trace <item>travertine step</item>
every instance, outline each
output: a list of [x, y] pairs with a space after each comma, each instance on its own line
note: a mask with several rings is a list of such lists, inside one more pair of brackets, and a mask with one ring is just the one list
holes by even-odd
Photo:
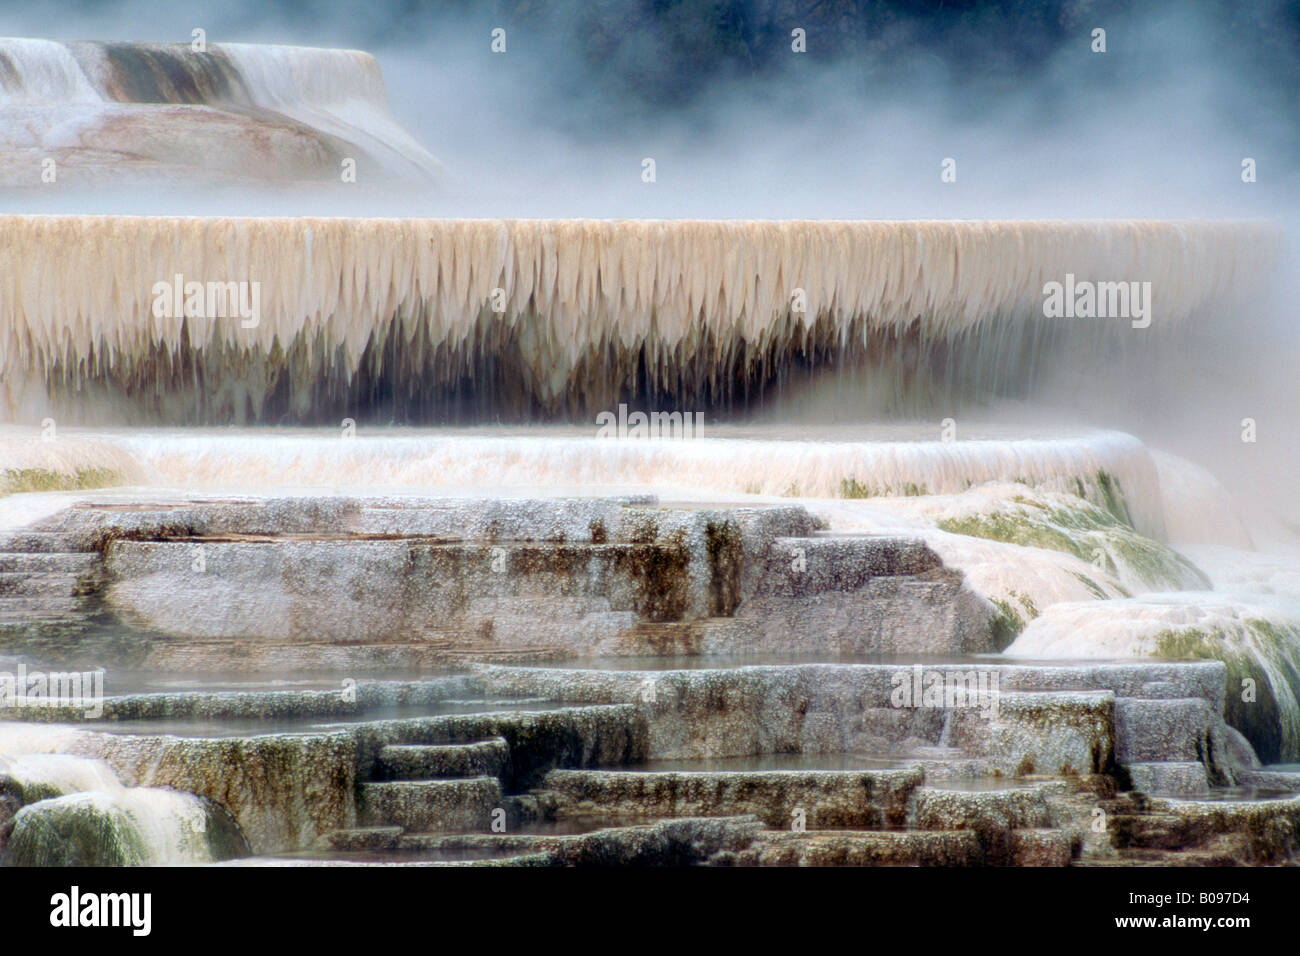
[[813, 830], [804, 832], [766, 832], [749, 847], [715, 860], [715, 865], [764, 866], [972, 866], [983, 863], [984, 854], [978, 835], [973, 831], [922, 832], [912, 831]]
[[[857, 590], [876, 577], [920, 574], [942, 567], [942, 562], [921, 539], [889, 536], [867, 537], [785, 537], [775, 539], [764, 563], [760, 593], [798, 595]], [[801, 559], [793, 562], [792, 555]]]
[[64, 572], [25, 572], [0, 572], [0, 599], [12, 597], [70, 597], [75, 595], [80, 587], [78, 575]]
[[787, 829], [797, 820], [812, 828], [841, 827], [871, 828], [904, 825], [911, 797], [924, 778], [920, 769], [863, 770], [719, 771], [615, 771], [562, 769], [548, 772], [542, 785], [560, 817], [601, 815], [650, 818], [717, 816], [752, 814], [774, 829]]
[[1068, 866], [1076, 852], [1070, 834], [1053, 829], [1025, 829], [1012, 831], [1007, 846], [987, 847], [975, 829], [956, 830], [900, 831], [824, 830], [820, 831], [763, 833], [750, 848], [713, 860], [714, 864], [777, 866], [974, 866], [990, 864], [1024, 866]]
[[764, 831], [760, 822], [752, 816], [731, 817], [685, 818], [637, 822], [612, 828], [603, 826], [546, 828], [532, 832], [392, 833], [399, 828], [370, 827], [336, 831], [328, 835], [322, 845], [342, 855], [388, 855], [391, 860], [471, 864], [490, 862], [497, 865], [560, 866], [688, 866], [717, 860], [728, 864], [728, 855], [748, 847]]
[[0, 598], [0, 620], [22, 621], [29, 614], [33, 620], [49, 619], [55, 617], [76, 618], [83, 612], [83, 603], [80, 598], [72, 596], [24, 596]]
[[72, 535], [61, 532], [35, 531], [20, 531], [0, 540], [0, 551], [9, 552], [42, 553], [67, 553], [81, 551]]
[[[976, 829], [937, 831], [878, 830], [813, 830], [800, 832], [757, 829], [707, 858], [715, 866], [976, 866], [980, 865], [1067, 866], [1076, 854], [1071, 834], [1051, 829], [1012, 830], [1007, 841], [987, 846]], [[552, 863], [589, 856], [591, 844], [608, 843], [612, 852], [626, 842], [620, 853], [634, 847], [652, 832], [671, 821], [631, 824], [621, 829], [602, 828], [583, 832], [469, 833], [403, 832], [400, 827], [370, 827], [336, 831], [325, 840], [330, 849], [342, 852], [375, 852], [446, 859], [498, 858], [518, 854], [546, 854]], [[716, 818], [720, 826], [738, 818]], [[690, 823], [690, 817], [675, 822]]]
[[398, 826], [411, 831], [487, 830], [491, 827], [493, 811], [503, 806], [503, 797], [499, 780], [494, 777], [477, 777], [455, 780], [396, 781], [362, 784], [359, 814], [363, 826]]
[[917, 790], [910, 826], [923, 830], [954, 830], [975, 829], [988, 824], [1005, 829], [1039, 829], [1051, 826], [1051, 816], [1044, 793], [1050, 788], [1065, 793], [1067, 784], [1032, 785], [1002, 789], [950, 789], [934, 787], [924, 787]]
[[1243, 786], [1282, 792], [1300, 792], [1300, 772], [1292, 771], [1279, 771], [1262, 768], [1239, 772], [1237, 781]]
[[88, 607], [82, 592], [87, 588], [82, 579], [91, 573], [98, 559], [98, 554], [66, 551], [67, 543], [55, 547], [55, 539], [48, 534], [36, 532], [10, 537], [9, 546], [26, 550], [0, 552], [0, 633], [12, 636], [16, 634], [24, 639], [60, 636], [65, 628], [82, 626], [87, 623]]
[[1011, 691], [999, 689], [992, 699], [993, 707], [977, 696], [967, 706], [952, 708], [947, 727], [947, 743], [972, 756], [982, 756], [1005, 776], [1098, 774], [1106, 771], [1115, 747], [1112, 730], [1115, 697], [1108, 691], [1053, 690], [1049, 691]]
[[392, 850], [403, 833], [402, 826], [375, 826], [373, 827], [361, 827], [337, 830], [327, 835], [326, 842], [331, 849], [342, 851], [363, 851]]
[[1147, 699], [1120, 697], [1115, 700], [1115, 731], [1116, 759], [1122, 764], [1161, 762], [1191, 762], [1203, 759], [1207, 739], [1215, 722], [1215, 716], [1208, 701], [1202, 698]]
[[504, 738], [497, 737], [489, 740], [467, 744], [435, 745], [390, 745], [383, 747], [380, 752], [374, 775], [375, 780], [407, 781], [446, 778], [464, 778], [486, 776], [501, 778], [509, 762], [509, 748]]
[[1206, 766], [1198, 761], [1168, 761], [1164, 762], [1136, 762], [1127, 765], [1132, 789], [1148, 794], [1180, 796], [1197, 796], [1210, 792]]
[[1186, 846], [1190, 838], [1187, 820], [1176, 814], [1150, 813], [1117, 813], [1111, 815], [1107, 822], [1113, 845], [1118, 849], [1133, 848], [1177, 850]]
[[1075, 865], [1085, 867], [1202, 867], [1239, 867], [1250, 858], [1248, 845], [1236, 834], [1217, 838], [1207, 848], [1173, 850], [1144, 848], [1120, 848], [1113, 857], [1080, 859]]
[[89, 618], [79, 606], [48, 606], [45, 602], [24, 600], [19, 603], [0, 607], [0, 632], [25, 638], [43, 639], [42, 635], [55, 636], [63, 634], [70, 628], [80, 629], [88, 626]]
[[99, 554], [91, 552], [0, 552], [0, 573], [66, 573], [79, 574], [90, 570], [99, 560]]

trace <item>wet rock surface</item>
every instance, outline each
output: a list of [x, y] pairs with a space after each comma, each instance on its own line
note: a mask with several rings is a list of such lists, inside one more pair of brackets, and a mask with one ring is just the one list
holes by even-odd
[[[1228, 759], [1242, 747], [1209, 747], [1185, 761], [1189, 741], [1222, 732], [1216, 664], [969, 665], [998, 675], [997, 710], [972, 706], [894, 707], [890, 696], [916, 673], [910, 665], [781, 665], [653, 672], [487, 665], [468, 673], [423, 681], [364, 683], [355, 688], [357, 719], [339, 725], [323, 691], [140, 694], [104, 703], [109, 718], [82, 727], [120, 725], [131, 732], [84, 734], [76, 748], [109, 764], [127, 785], [175, 787], [223, 809], [260, 857], [342, 862], [501, 865], [604, 865], [608, 862], [745, 865], [1138, 865], [1157, 859], [1189, 862], [1284, 862], [1294, 853], [1297, 820], [1293, 799], [1248, 799], [1244, 802], [1168, 800], [1166, 794], [1210, 796], [1209, 779], [1229, 773], [1265, 797], [1288, 773], [1256, 770]], [[61, 820], [49, 833], [86, 833], [91, 851], [121, 863], [138, 862], [118, 810], [105, 806]], [[213, 739], [136, 732], [154, 721], [183, 731], [175, 716], [252, 715], [260, 710], [267, 733]], [[396, 701], [421, 704], [477, 699], [479, 711], [367, 720]], [[277, 732], [276, 725], [299, 708], [325, 722], [316, 730]], [[1124, 701], [1130, 715], [1151, 704], [1179, 719], [1123, 722], [1116, 715]], [[24, 861], [38, 842], [9, 820]], [[1153, 699], [1115, 696], [1149, 691], [1153, 685], [1174, 685]], [[10, 784], [10, 803], [34, 802]], [[550, 709], [527, 709], [538, 700], [553, 702]]]
[[[141, 825], [141, 800], [161, 799], [186, 860], [431, 865], [1116, 865], [1292, 862], [1297, 850], [1296, 773], [1261, 766], [1248, 739], [1225, 723], [1227, 668], [1217, 661], [1034, 663], [972, 654], [993, 650], [989, 607], [918, 538], [822, 535], [804, 508], [661, 509], [648, 502], [295, 499], [67, 510], [2, 542], [0, 587], [23, 600], [88, 600], [67, 617], [67, 637], [44, 644], [58, 653], [76, 648], [103, 615], [151, 619], [141, 663], [255, 663], [312, 659], [310, 686], [139, 690], [105, 697], [92, 715], [78, 704], [6, 707], [6, 719], [82, 728], [50, 758], [101, 762], [113, 786], [68, 771], [58, 778], [0, 770], [0, 838], [6, 863], [101, 862], [110, 866], [157, 862], [160, 837]], [[395, 649], [398, 662], [439, 660], [443, 672], [417, 679], [336, 678]], [[808, 650], [857, 662], [808, 662], [781, 657]], [[240, 630], [255, 620], [284, 626], [261, 639]], [[8, 630], [11, 649], [43, 638]], [[516, 657], [565, 657], [565, 665]]]
[[[147, 794], [141, 790], [122, 800], [101, 792], [86, 792], [50, 797], [26, 804], [4, 827], [7, 831], [0, 857], [0, 866], [63, 866], [96, 867], [218, 862], [248, 855], [249, 845], [231, 815], [214, 803], [189, 796], [183, 814], [161, 819], [159, 802], [138, 799]], [[173, 801], [186, 799], [180, 794], [169, 797]]]
[[[382, 658], [407, 664], [531, 655], [546, 658], [795, 651], [815, 654], [966, 653], [997, 649], [990, 607], [917, 538], [882, 536], [820, 537], [813, 517], [803, 508], [665, 509], [611, 500], [563, 501], [519, 500], [295, 498], [131, 508], [73, 507], [8, 540], [12, 551], [61, 550], [89, 555], [100, 576], [88, 590], [110, 620], [144, 635], [131, 663], [145, 667], [326, 666], [366, 665]], [[8, 640], [52, 660], [67, 657], [67, 647], [21, 632]], [[23, 600], [39, 601], [40, 592], [15, 579]]]

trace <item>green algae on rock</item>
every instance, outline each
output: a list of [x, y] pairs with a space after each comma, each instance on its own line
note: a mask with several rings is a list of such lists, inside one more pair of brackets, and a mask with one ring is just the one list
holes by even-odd
[[110, 487], [126, 483], [122, 475], [111, 469], [94, 466], [79, 468], [69, 474], [50, 469], [32, 468], [20, 468], [6, 469], [0, 473], [0, 494], [11, 494], [27, 492], [79, 490], [85, 490]]
[[[957, 500], [947, 514], [936, 519], [936, 527], [947, 532], [1068, 553], [1115, 577], [1129, 591], [1207, 589], [1210, 583], [1202, 571], [1171, 548], [1135, 531], [1116, 481], [1099, 481], [1105, 504], [1095, 504], [1084, 495], [1082, 485], [1078, 496], [1025, 487], [1012, 494], [997, 494], [998, 489], [976, 489]], [[1091, 592], [1101, 590], [1094, 582], [1084, 582]]]
[[1020, 658], [1094, 658], [1151, 657], [1221, 661], [1227, 668], [1225, 683], [1225, 718], [1245, 736], [1265, 763], [1294, 758], [1300, 753], [1300, 621], [1283, 609], [1267, 603], [1250, 604], [1231, 601], [1213, 593], [1170, 595], [1102, 602], [1065, 603], [1052, 606], [1026, 628], [1006, 652]]
[[1229, 723], [1244, 734], [1265, 764], [1300, 756], [1300, 637], [1300, 626], [1283, 624], [1260, 618], [1248, 618], [1232, 626], [1222, 626], [1209, 630], [1192, 628], [1164, 631], [1154, 637], [1156, 652], [1161, 657], [1212, 659], [1222, 661], [1228, 669], [1225, 717]]
[[176, 791], [139, 789], [109, 793], [93, 791], [70, 794], [30, 803], [16, 814], [0, 862], [3, 866], [128, 866], [216, 862], [248, 854], [248, 846], [230, 815], [209, 801]]
[[109, 442], [62, 437], [51, 431], [49, 438], [0, 437], [0, 496], [29, 492], [87, 490], [140, 483], [145, 478], [145, 471], [129, 452]]

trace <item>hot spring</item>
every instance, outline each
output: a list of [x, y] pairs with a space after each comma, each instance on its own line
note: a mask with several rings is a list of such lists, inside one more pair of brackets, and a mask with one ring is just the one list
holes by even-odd
[[[1256, 445], [1251, 408], [1225, 410], [1217, 445], [1174, 430], [1178, 413], [1233, 385], [1230, 326], [1262, 309], [1286, 250], [1278, 227], [1256, 219], [918, 221], [502, 219], [90, 214], [63, 212], [0, 215], [0, 864], [393, 862], [1030, 865], [1287, 861], [1300, 835], [1300, 529], [1292, 501], [1256, 493], [1242, 475], [1261, 465], [1198, 449]], [[26, 191], [49, 155], [76, 189], [158, 181], [310, 191], [351, 168], [428, 188], [442, 170], [388, 113], [378, 65], [364, 53], [230, 44], [197, 55], [182, 46], [1, 40], [4, 181]], [[69, 675], [103, 671], [105, 692], [92, 709]], [[1171, 383], [1187, 370], [1218, 364], [1223, 380]]]

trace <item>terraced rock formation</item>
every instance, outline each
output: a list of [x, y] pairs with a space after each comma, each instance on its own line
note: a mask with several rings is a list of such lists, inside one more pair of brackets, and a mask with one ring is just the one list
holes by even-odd
[[[149, 840], [185, 831], [198, 806], [228, 815], [239, 836], [191, 849], [198, 859], [250, 863], [866, 865], [1034, 865], [1289, 862], [1300, 841], [1300, 774], [1263, 768], [1228, 704], [1228, 669], [1221, 661], [1037, 662], [999, 657], [997, 610], [918, 538], [825, 533], [802, 506], [663, 508], [651, 499], [503, 500], [297, 498], [73, 506], [7, 537], [8, 590], [64, 616], [6, 625], [2, 650], [67, 661], [114, 653], [107, 696], [96, 710], [31, 701], [1, 710], [0, 750], [19, 755], [0, 768], [0, 838], [6, 863], [50, 862], [49, 843], [31, 835], [77, 829], [76, 859], [116, 863], [169, 858]], [[165, 804], [163, 829], [142, 833], [121, 805], [160, 788], [200, 802]], [[230, 690], [199, 691], [183, 685], [204, 668], [225, 667]], [[420, 679], [364, 679], [366, 669], [389, 664], [438, 671]], [[257, 683], [268, 664], [293, 666], [301, 689]], [[154, 675], [132, 692], [113, 690], [112, 679], [136, 666]], [[176, 673], [176, 686], [158, 687], [158, 668]]]

